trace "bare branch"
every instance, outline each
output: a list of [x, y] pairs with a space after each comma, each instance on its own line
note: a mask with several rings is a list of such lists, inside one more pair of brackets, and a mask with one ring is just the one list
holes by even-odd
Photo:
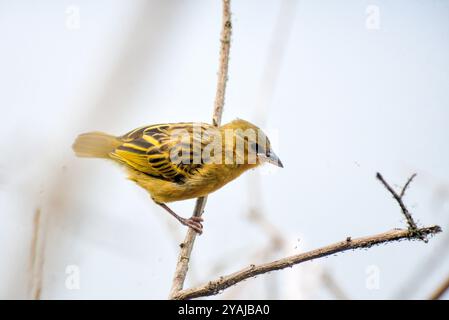
[[43, 276], [43, 270], [45, 254], [44, 250], [45, 246], [45, 233], [41, 230], [43, 227], [41, 209], [37, 208], [35, 211], [33, 221], [33, 233], [31, 243], [31, 250], [29, 268], [29, 295], [30, 299], [37, 300], [41, 299]]
[[350, 298], [337, 282], [330, 272], [326, 269], [322, 275], [322, 280], [324, 284], [329, 291], [331, 293], [332, 293], [337, 300], [349, 300]]
[[[418, 231], [417, 225], [416, 224], [407, 208], [404, 203], [402, 199], [403, 196], [410, 183], [416, 175], [416, 173], [412, 175], [402, 189], [401, 193], [399, 196], [396, 192], [392, 187], [388, 184], [380, 173], [376, 173], [376, 178], [381, 181], [381, 182], [390, 193], [392, 194], [394, 198], [398, 203], [402, 211], [402, 212], [406, 219], [410, 230], [415, 232]], [[422, 238], [423, 241], [426, 238]]]
[[[449, 245], [449, 233], [447, 232], [431, 247], [431, 252], [422, 258], [419, 264], [415, 266], [413, 272], [404, 284], [399, 288], [398, 292], [394, 294], [393, 299], [398, 300], [410, 299], [427, 281], [430, 278], [434, 275], [436, 270], [441, 267], [449, 256], [449, 252], [447, 249]], [[449, 219], [445, 224], [443, 228], [449, 226]]]
[[[239, 271], [209, 282], [194, 288], [172, 292], [171, 299], [189, 299], [213, 295], [217, 294], [221, 291], [247, 279], [258, 275], [285, 268], [308, 261], [328, 256], [337, 253], [357, 249], [365, 249], [380, 244], [403, 240], [422, 240], [426, 241], [429, 235], [434, 235], [442, 231], [439, 226], [426, 227], [418, 229], [411, 215], [402, 200], [402, 196], [398, 195], [390, 185], [385, 180], [379, 172], [376, 177], [380, 180], [387, 190], [391, 193], [398, 203], [404, 215], [406, 216], [409, 227], [408, 229], [398, 229], [371, 236], [354, 239], [348, 237], [344, 240], [318, 249], [284, 258], [260, 265], [252, 265]], [[403, 195], [410, 184], [415, 175], [411, 175], [400, 194]]]
[[[225, 98], [226, 86], [228, 75], [228, 66], [231, 41], [231, 33], [232, 29], [230, 5], [230, 0], [223, 0], [223, 15], [222, 20], [221, 43], [217, 88], [212, 119], [213, 126], [220, 126], [221, 122]], [[171, 298], [177, 294], [183, 288], [187, 273], [191, 254], [196, 237], [196, 232], [189, 228], [183, 243], [180, 246], [181, 248], [177, 264], [170, 294]], [[196, 216], [200, 216], [203, 214], [207, 199], [207, 197], [197, 198], [197, 200], [193, 215]]]
[[[196, 236], [196, 232], [189, 227], [186, 236], [183, 243], [180, 246], [181, 249], [179, 254], [174, 277], [170, 294], [171, 299], [178, 291], [182, 290], [188, 270], [190, 258]], [[204, 210], [205, 205], [207, 201], [207, 197], [202, 197], [197, 200], [196, 205], [194, 211], [194, 216], [201, 216]]]
[[417, 175], [415, 172], [414, 174], [412, 174], [402, 189], [400, 194], [400, 198], [403, 198], [405, 194], [405, 193], [408, 188], [410, 184]]
[[444, 281], [431, 295], [429, 299], [432, 300], [437, 300], [441, 298], [449, 289], [449, 275]]
[[273, 250], [277, 251], [281, 248], [285, 241], [281, 232], [277, 227], [262, 214], [256, 209], [251, 209], [248, 215], [249, 219], [256, 224], [261, 227], [261, 228], [270, 240], [271, 246]]
[[226, 84], [228, 77], [228, 66], [231, 41], [232, 26], [231, 17], [230, 4], [230, 0], [223, 0], [223, 13], [222, 20], [221, 43], [218, 77], [216, 93], [213, 116], [212, 121], [214, 126], [220, 126], [223, 110], [224, 105], [226, 88]]
[[183, 290], [171, 297], [174, 299], [189, 299], [213, 295], [217, 294], [221, 291], [249, 278], [272, 271], [279, 270], [312, 260], [332, 255], [336, 253], [357, 249], [365, 249], [379, 244], [402, 240], [421, 240], [420, 235], [433, 235], [442, 231], [439, 226], [433, 226], [419, 229], [417, 233], [410, 230], [398, 229], [371, 236], [353, 239], [348, 238], [344, 240], [318, 249], [259, 265], [252, 265], [234, 273], [219, 278], [194, 288]]

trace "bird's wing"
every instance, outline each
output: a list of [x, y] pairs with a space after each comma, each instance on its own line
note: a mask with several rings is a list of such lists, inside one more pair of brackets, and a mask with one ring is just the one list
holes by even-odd
[[[193, 175], [202, 167], [204, 163], [201, 156], [201, 152], [211, 139], [211, 135], [203, 134], [206, 132], [217, 132], [216, 128], [208, 124], [198, 123], [180, 123], [178, 124], [162, 124], [143, 127], [134, 130], [118, 138], [123, 142], [110, 154], [112, 158], [141, 172], [157, 178], [178, 183], [182, 183], [187, 178]], [[186, 161], [187, 157], [190, 161]]]

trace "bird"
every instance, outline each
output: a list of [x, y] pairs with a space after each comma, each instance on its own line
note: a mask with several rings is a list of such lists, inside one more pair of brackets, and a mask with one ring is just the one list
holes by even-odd
[[245, 120], [237, 119], [218, 127], [202, 122], [190, 122], [155, 124], [140, 127], [120, 136], [116, 136], [97, 131], [80, 134], [75, 140], [72, 146], [76, 156], [84, 158], [98, 158], [111, 160], [125, 169], [129, 179], [147, 191], [154, 202], [163, 208], [182, 224], [193, 229], [199, 234], [203, 232], [202, 218], [195, 215], [187, 219], [179, 215], [170, 208], [167, 203], [195, 198], [204, 197], [217, 190], [238, 177], [246, 171], [253, 169], [265, 163], [270, 163], [279, 167], [283, 168], [283, 164], [272, 149], [270, 141], [263, 131], [253, 124]]

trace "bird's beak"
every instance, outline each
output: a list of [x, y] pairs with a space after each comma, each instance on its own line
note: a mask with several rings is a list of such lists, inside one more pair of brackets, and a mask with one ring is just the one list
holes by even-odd
[[283, 168], [283, 165], [281, 161], [277, 155], [273, 152], [270, 152], [269, 155], [260, 155], [258, 156], [264, 160], [262, 161], [272, 164], [281, 168]]

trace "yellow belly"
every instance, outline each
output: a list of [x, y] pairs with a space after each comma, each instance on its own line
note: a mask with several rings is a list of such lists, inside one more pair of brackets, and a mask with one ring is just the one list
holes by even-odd
[[153, 200], [159, 203], [164, 203], [196, 198], [205, 196], [219, 189], [242, 174], [242, 173], [251, 168], [246, 166], [237, 168], [225, 165], [207, 165], [193, 176], [189, 178], [183, 183], [177, 183], [159, 179], [152, 177], [130, 168], [127, 168], [130, 180], [134, 181], [140, 186], [149, 192]]

